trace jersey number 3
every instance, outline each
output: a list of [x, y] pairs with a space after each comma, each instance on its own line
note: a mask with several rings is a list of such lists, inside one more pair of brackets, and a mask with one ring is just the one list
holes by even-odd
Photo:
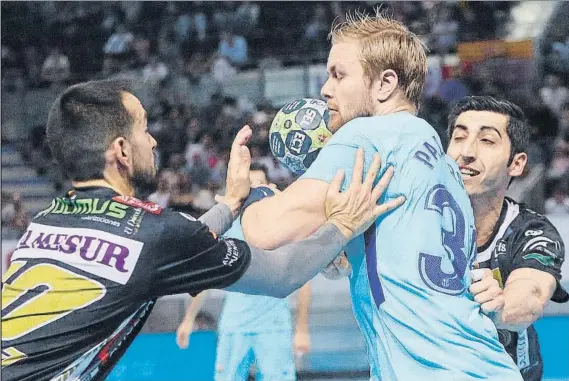
[[[2, 342], [9, 341], [17, 339], [29, 333], [65, 316], [74, 311], [85, 307], [101, 299], [106, 294], [106, 289], [101, 283], [52, 264], [37, 264], [20, 271], [26, 264], [26, 261], [13, 261], [3, 278], [2, 291]], [[14, 348], [10, 347], [2, 350], [2, 367], [9, 365], [26, 356]]]
[[[425, 204], [425, 209], [441, 215], [442, 224], [441, 228], [442, 244], [447, 255], [448, 261], [443, 262], [443, 258], [439, 256], [421, 252], [419, 255], [418, 268], [421, 278], [429, 288], [439, 292], [451, 295], [459, 295], [465, 291], [463, 280], [464, 275], [470, 261], [466, 253], [472, 253], [472, 248], [468, 248], [469, 252], [465, 252], [465, 237], [467, 233], [464, 215], [458, 204], [452, 195], [444, 186], [439, 184], [435, 186], [429, 191]], [[471, 237], [475, 237], [472, 231]]]

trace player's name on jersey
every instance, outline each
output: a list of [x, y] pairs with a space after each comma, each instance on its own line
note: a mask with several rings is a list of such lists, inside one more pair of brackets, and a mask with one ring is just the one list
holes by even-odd
[[135, 240], [94, 229], [58, 227], [32, 223], [24, 235], [20, 240], [13, 255], [12, 259], [45, 258], [63, 262], [69, 265], [121, 284], [126, 284], [133, 272], [144, 244]]
[[105, 215], [112, 218], [121, 219], [125, 217], [129, 206], [115, 201], [95, 198], [80, 199], [55, 198], [49, 207], [37, 215], [42, 216], [48, 214], [82, 214]]

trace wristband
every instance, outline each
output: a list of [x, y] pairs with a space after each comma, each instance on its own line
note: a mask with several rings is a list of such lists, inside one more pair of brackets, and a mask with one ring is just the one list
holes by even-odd
[[251, 188], [250, 192], [248, 196], [241, 207], [240, 214], [243, 214], [246, 208], [252, 204], [261, 200], [264, 198], [274, 196], [274, 192], [271, 188], [264, 186], [260, 186], [262, 187]]

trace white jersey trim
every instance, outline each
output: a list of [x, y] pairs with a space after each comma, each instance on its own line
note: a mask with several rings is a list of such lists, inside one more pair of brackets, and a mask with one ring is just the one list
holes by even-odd
[[497, 243], [504, 235], [508, 227], [519, 214], [520, 212], [519, 205], [505, 199], [507, 211], [505, 217], [500, 226], [499, 229], [492, 242], [484, 251], [478, 252], [477, 257], [477, 262], [483, 262], [489, 260], [494, 249]]

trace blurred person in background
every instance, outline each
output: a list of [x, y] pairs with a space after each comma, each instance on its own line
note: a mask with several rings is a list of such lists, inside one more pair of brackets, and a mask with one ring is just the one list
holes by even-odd
[[155, 87], [167, 78], [169, 71], [168, 67], [162, 62], [159, 59], [156, 55], [151, 56], [147, 65], [143, 68], [142, 75], [143, 81], [147, 84], [153, 88]]
[[164, 175], [160, 175], [158, 180], [157, 189], [156, 191], [148, 196], [148, 200], [154, 203], [159, 205], [163, 208], [169, 207], [170, 200], [171, 196], [171, 186], [167, 179]]
[[569, 301], [569, 295], [561, 285], [561, 268], [565, 255], [564, 244], [558, 232], [548, 219], [505, 195], [512, 178], [522, 175], [528, 159], [526, 150], [530, 137], [530, 128], [521, 109], [511, 102], [498, 100], [488, 96], [463, 97], [449, 113], [448, 133], [450, 138], [447, 154], [455, 160], [460, 168], [465, 187], [469, 195], [475, 215], [478, 253], [476, 260], [480, 268], [484, 269], [482, 275], [474, 276], [470, 291], [481, 306], [482, 311], [490, 316], [498, 329], [499, 339], [520, 370], [525, 381], [541, 381], [543, 373], [543, 363], [536, 331], [533, 325], [543, 314], [544, 309], [549, 300], [561, 303]]
[[543, 87], [539, 90], [539, 94], [543, 103], [549, 107], [556, 115], [560, 116], [563, 104], [569, 101], [569, 90], [567, 87], [563, 86], [559, 77], [551, 74], [546, 76]]
[[440, 3], [441, 8], [438, 17], [438, 19], [434, 25], [432, 31], [435, 48], [438, 54], [444, 55], [455, 50], [458, 41], [457, 36], [459, 27], [459, 23], [453, 18], [453, 7], [452, 9], [450, 3]]
[[553, 187], [552, 196], [546, 200], [545, 207], [546, 212], [548, 215], [563, 216], [569, 216], [569, 188], [568, 184], [567, 179], [561, 180], [563, 181], [558, 181]]
[[[258, 380], [276, 380], [283, 381], [296, 380], [296, 375], [294, 358], [308, 353], [311, 347], [308, 321], [310, 301], [310, 286], [308, 282], [297, 293], [297, 306], [296, 323], [294, 332], [288, 300], [230, 292], [226, 294], [218, 327], [218, 339], [216, 355], [215, 381], [248, 381], [250, 367], [254, 362]], [[188, 347], [191, 333], [195, 331], [195, 319], [207, 296], [206, 290], [191, 300], [185, 316], [177, 330], [177, 344], [182, 350]], [[252, 186], [269, 185], [267, 168], [261, 165], [251, 164], [250, 175]], [[243, 235], [238, 218], [224, 236], [243, 239]]]
[[70, 66], [68, 57], [60, 52], [59, 48], [54, 47], [51, 52], [45, 60], [42, 66], [41, 72], [41, 76], [43, 80], [57, 87], [63, 86], [70, 76]]

